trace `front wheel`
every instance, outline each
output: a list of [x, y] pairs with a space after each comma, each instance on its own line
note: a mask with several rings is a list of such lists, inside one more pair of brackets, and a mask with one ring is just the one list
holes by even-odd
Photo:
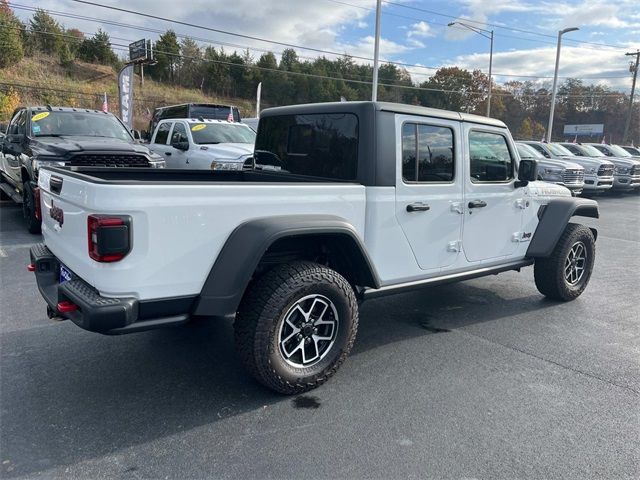
[[578, 297], [585, 289], [590, 279], [595, 259], [595, 238], [593, 232], [586, 226], [569, 223], [556, 245], [550, 257], [536, 259], [534, 267], [534, 274], [536, 286], [543, 295], [556, 300], [569, 301]]
[[276, 391], [287, 394], [297, 394], [313, 389], [325, 382], [336, 372], [351, 350], [356, 337], [358, 322], [358, 310], [356, 298], [351, 286], [340, 274], [321, 265], [309, 262], [296, 262], [275, 267], [249, 288], [240, 306], [234, 326], [237, 350], [247, 368], [259, 382]]
[[29, 182], [23, 182], [23, 211], [24, 217], [27, 223], [27, 228], [30, 234], [39, 234], [41, 231], [41, 222], [36, 216], [36, 211], [35, 198], [32, 187]]

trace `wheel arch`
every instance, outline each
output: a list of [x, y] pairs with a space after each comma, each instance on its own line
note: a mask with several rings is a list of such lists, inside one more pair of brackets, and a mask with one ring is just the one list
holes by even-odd
[[288, 257], [294, 254], [310, 261], [309, 255], [316, 254], [323, 249], [329, 261], [347, 262], [341, 268], [330, 265], [341, 273], [354, 285], [379, 288], [380, 282], [378, 275], [362, 241], [353, 226], [346, 220], [340, 217], [327, 215], [288, 215], [257, 219], [246, 222], [237, 227], [229, 236], [216, 259], [212, 268], [204, 284], [194, 310], [194, 315], [217, 316], [231, 315], [235, 313], [249, 284], [259, 268], [268, 269], [270, 262], [274, 265], [288, 261]]
[[[542, 258], [550, 256], [557, 243], [570, 220], [574, 216], [578, 216], [594, 218], [599, 218], [598, 202], [589, 199], [573, 197], [572, 198], [562, 197], [563, 198], [553, 199], [547, 204], [541, 207], [538, 213], [539, 223], [533, 236], [526, 255], [533, 258]], [[597, 229], [589, 227], [596, 238], [597, 238]]]

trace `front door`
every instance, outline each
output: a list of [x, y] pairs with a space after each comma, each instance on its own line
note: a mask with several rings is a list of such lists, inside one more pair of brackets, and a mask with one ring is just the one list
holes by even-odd
[[453, 264], [457, 259], [460, 249], [463, 212], [462, 207], [463, 182], [459, 123], [445, 120], [408, 116], [397, 116], [396, 121], [397, 142], [396, 215], [420, 268], [424, 270], [436, 270]]
[[473, 262], [507, 257], [515, 253], [520, 240], [524, 203], [523, 188], [515, 188], [516, 159], [508, 133], [505, 128], [476, 127], [465, 123], [466, 149], [465, 157], [468, 168], [465, 183], [463, 247], [467, 260]]
[[172, 145], [184, 142], [189, 143], [186, 128], [182, 122], [179, 121], [174, 124], [170, 137], [170, 143], [168, 148], [171, 153], [171, 158], [172, 168], [178, 168], [187, 169], [194, 168], [190, 165], [189, 158], [189, 152], [175, 147]]

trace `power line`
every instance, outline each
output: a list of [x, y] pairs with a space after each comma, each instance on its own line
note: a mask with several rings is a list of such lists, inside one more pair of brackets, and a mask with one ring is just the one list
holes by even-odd
[[[176, 21], [157, 16], [94, 3], [82, 0], [71, 0], [78, 2], [126, 12], [162, 20], [224, 33], [228, 35], [233, 35], [296, 48], [342, 57], [346, 55], [356, 59], [372, 61], [370, 57], [356, 56], [319, 49], [272, 41], [218, 30], [185, 22]], [[144, 27], [135, 27], [127, 24], [96, 18], [62, 12], [47, 11], [47, 13], [68, 18], [79, 19], [87, 21], [95, 21], [115, 26], [161, 34], [161, 30]], [[205, 43], [216, 45], [221, 45], [264, 52], [271, 52], [269, 50], [207, 39], [196, 37], [181, 33], [175, 33], [179, 38], [190, 38]], [[444, 67], [436, 67], [402, 62], [384, 61], [383, 63], [404, 67], [437, 70]], [[553, 78], [550, 76], [494, 73], [498, 77], [545, 79]], [[625, 76], [603, 76], [599, 77], [579, 77], [585, 80], [592, 80], [626, 78]], [[17, 9], [33, 11], [38, 9], [13, 3], [11, 6]], [[335, 0], [327, 0], [337, 3], [370, 10], [366, 7], [362, 7]], [[411, 75], [424, 76], [431, 76], [427, 73], [422, 73], [413, 71]], [[298, 56], [300, 59], [316, 60], [312, 57]], [[574, 77], [559, 77], [565, 79]], [[121, 40], [130, 41], [130, 40], [120, 38]], [[283, 52], [272, 52], [278, 54]]]
[[[177, 58], [188, 59], [201, 62], [221, 64], [236, 67], [257, 69], [263, 71], [275, 72], [284, 75], [303, 76], [312, 78], [325, 79], [350, 83], [371, 85], [373, 82], [366, 80], [357, 80], [340, 77], [277, 69], [255, 65], [245, 64], [238, 64], [233, 62], [181, 55], [172, 52], [160, 51], [156, 49], [155, 53]], [[462, 91], [430, 88], [411, 85], [400, 85], [396, 84], [380, 83], [380, 86], [395, 88], [456, 94], [485, 95], [485, 92], [471, 91]], [[77, 41], [77, 37], [67, 34], [35, 30], [31, 30], [32, 33], [71, 38]], [[128, 45], [115, 43], [111, 43], [112, 49], [128, 52]], [[595, 96], [592, 94], [586, 94], [582, 95], [563, 95], [562, 98], [571, 97], [582, 97], [589, 98]], [[623, 93], [615, 92], [605, 94], [599, 94], [598, 97], [623, 95]], [[522, 97], [542, 97], [547, 96], [546, 94], [523, 94]], [[495, 92], [495, 96], [512, 96], [512, 94], [507, 92]], [[23, 30], [23, 27], [7, 27]]]
[[[485, 26], [501, 29], [509, 30], [527, 34], [550, 38], [556, 38], [556, 35], [547, 34], [508, 26], [464, 18], [465, 22], [473, 23]], [[453, 19], [459, 19], [460, 17], [418, 7], [403, 4], [387, 0], [382, 0], [384, 3], [398, 7], [431, 14]], [[613, 48], [620, 50], [627, 48], [623, 46], [577, 40], [570, 40], [568, 39], [564, 41], [570, 41], [576, 43], [580, 43]]]

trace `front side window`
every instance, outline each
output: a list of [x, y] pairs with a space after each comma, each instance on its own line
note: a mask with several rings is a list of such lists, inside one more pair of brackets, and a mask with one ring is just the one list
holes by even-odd
[[577, 156], [584, 156], [580, 150], [579, 148], [574, 145], [562, 145], [573, 154]]
[[261, 118], [255, 149], [256, 168], [308, 176], [339, 180], [354, 180], [357, 174], [358, 152], [358, 117], [350, 113], [336, 113], [334, 114], [313, 114], [285, 115]]
[[513, 160], [505, 137], [500, 134], [486, 132], [472, 131], [469, 134], [470, 170], [471, 179], [473, 183], [482, 182], [502, 182], [507, 181], [513, 178]]
[[153, 143], [157, 144], [161, 144], [166, 145], [172, 123], [170, 122], [164, 122], [158, 127], [156, 135]]
[[549, 158], [550, 156], [548, 152], [540, 145], [536, 144], [527, 144], [530, 146], [540, 153], [545, 157]]
[[26, 134], [26, 110], [22, 110], [17, 113], [12, 122], [9, 129], [9, 134]]
[[450, 128], [414, 123], [405, 123], [402, 128], [402, 173], [404, 182], [451, 182], [454, 177], [454, 153], [453, 132]]
[[188, 139], [186, 129], [182, 123], [176, 121], [173, 131], [171, 139], [171, 143], [188, 142]]

